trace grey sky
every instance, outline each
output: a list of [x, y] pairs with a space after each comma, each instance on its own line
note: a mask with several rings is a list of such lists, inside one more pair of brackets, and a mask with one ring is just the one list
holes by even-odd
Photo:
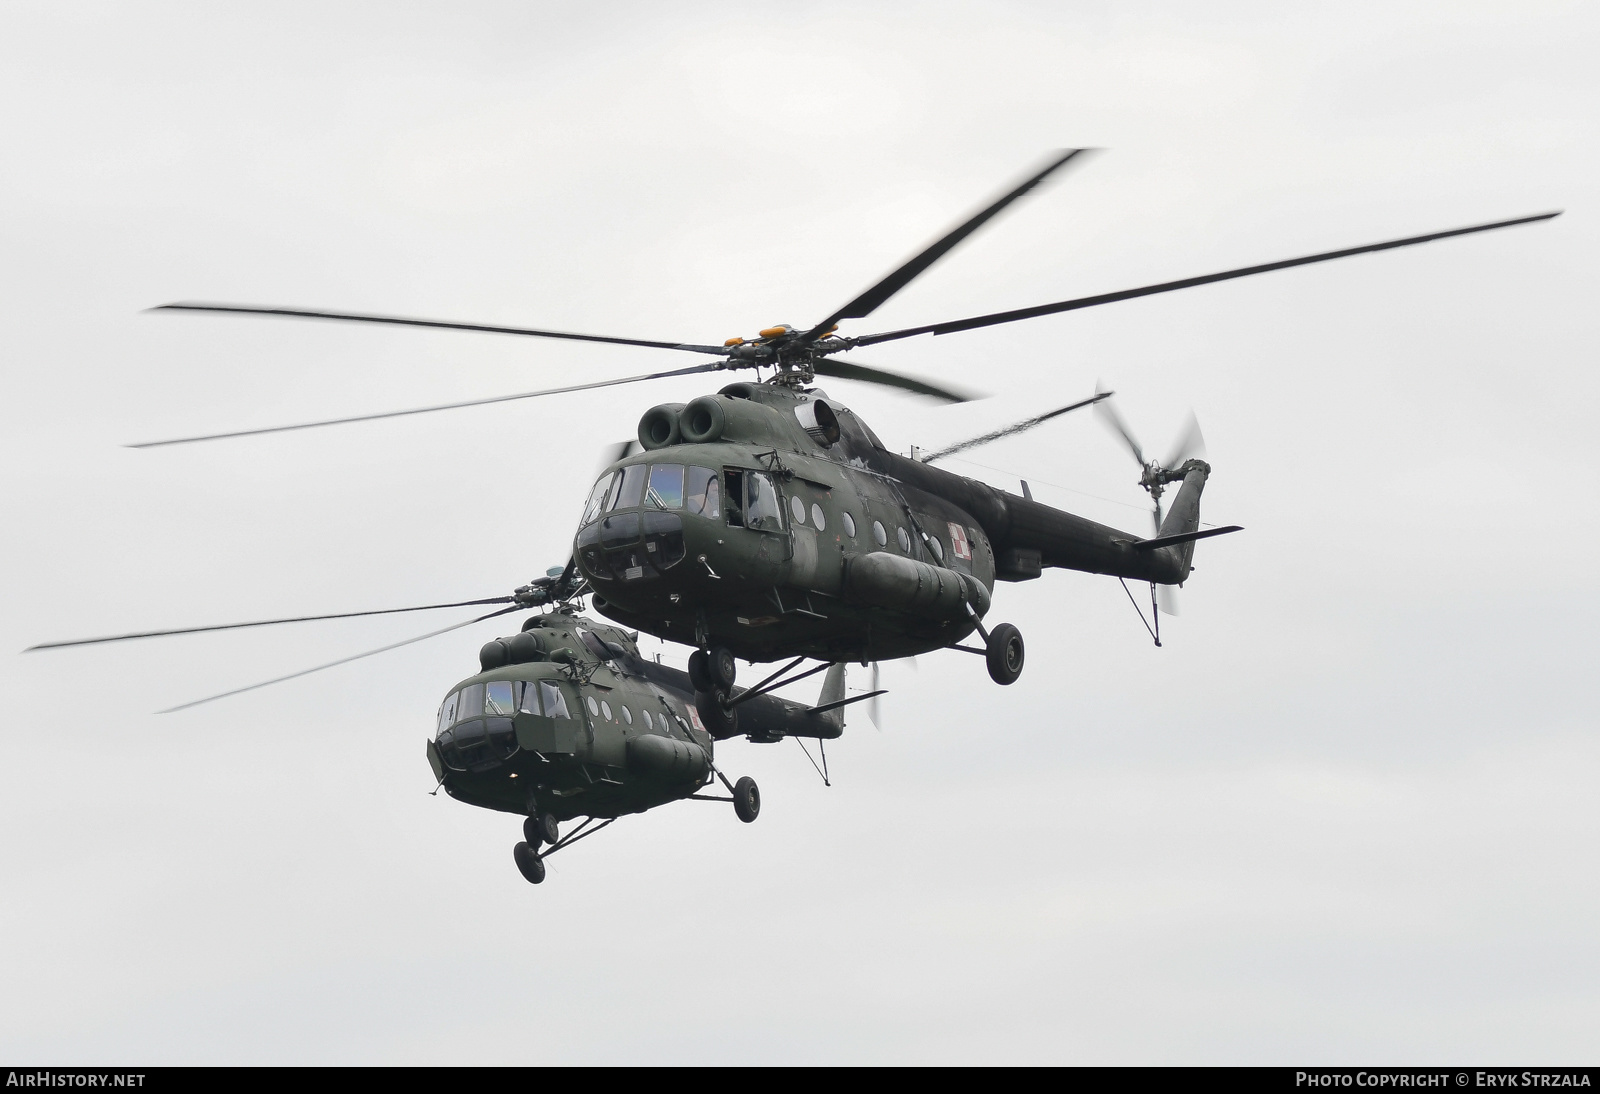
[[[825, 789], [794, 746], [725, 745], [718, 761], [761, 780], [766, 805], [757, 825], [691, 802], [630, 819], [557, 859], [537, 890], [512, 867], [517, 821], [434, 796], [422, 745], [437, 703], [497, 623], [176, 715], [149, 712], [444, 625], [450, 618], [362, 620], [13, 657], [5, 664], [7, 787], [0, 804], [0, 1054], [44, 1062], [1591, 1062], [1600, 1011], [1594, 512], [1583, 474], [1596, 463], [1596, 13], [1581, 3], [1157, 5], [7, 5], [0, 13], [0, 232], [4, 632], [11, 647], [85, 634], [496, 595], [561, 562], [601, 444], [630, 436], [643, 409], [711, 389], [697, 378], [277, 437], [145, 452], [125, 442], [472, 398], [687, 364], [651, 351], [435, 332], [141, 312], [177, 298], [330, 307], [700, 342], [816, 320], [1059, 146], [1107, 149], [1032, 196], [853, 330], [893, 328], [1562, 207], [1554, 222], [982, 331], [875, 347], [859, 359], [984, 388], [992, 399], [944, 409], [830, 383], [895, 448], [942, 445], [1111, 386], [1145, 444], [1160, 451], [1195, 409], [1216, 467], [1202, 516], [1249, 530], [1202, 546], [1164, 649], [1153, 649], [1115, 581], [1064, 572], [998, 590], [992, 619], [1016, 622], [1029, 643], [1023, 679], [1005, 690], [959, 653], [886, 666], [885, 729], [852, 718]], [[948, 465], [1121, 527], [1144, 528], [1133, 463], [1086, 413]]]

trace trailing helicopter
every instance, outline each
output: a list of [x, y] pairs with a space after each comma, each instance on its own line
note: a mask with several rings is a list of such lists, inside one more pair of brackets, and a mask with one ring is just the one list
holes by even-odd
[[[546, 879], [545, 857], [627, 815], [684, 799], [731, 802], [740, 821], [755, 822], [761, 808], [760, 789], [748, 775], [732, 783], [713, 763], [715, 741], [729, 735], [709, 732], [697, 713], [694, 690], [687, 673], [641, 656], [636, 634], [593, 621], [564, 606], [529, 618], [517, 634], [487, 643], [480, 652], [480, 672], [454, 686], [440, 706], [436, 734], [427, 742], [427, 757], [440, 786], [452, 797], [472, 805], [525, 816], [522, 840], [512, 850], [519, 871], [533, 884]], [[773, 743], [788, 737], [830, 740], [843, 734], [843, 707], [883, 693], [845, 696], [845, 665], [829, 666], [817, 704], [807, 707], [758, 690], [735, 693], [744, 706], [743, 731], [754, 740]], [[702, 793], [715, 777], [723, 783], [728, 796]], [[563, 837], [559, 825], [580, 816], [586, 819]]]
[[[1551, 219], [1555, 212], [1463, 227], [1025, 308], [873, 334], [839, 334], [839, 323], [865, 318], [968, 236], [1086, 152], [1067, 149], [834, 312], [808, 328], [781, 324], [713, 345], [390, 316], [236, 304], [174, 303], [156, 310], [322, 319], [614, 344], [700, 355], [711, 360], [679, 369], [407, 410], [141, 443], [142, 449], [394, 417], [717, 371], [755, 370], [756, 382], [737, 382], [686, 403], [653, 406], [638, 421], [635, 441], [603, 468], [580, 515], [568, 563], [508, 595], [475, 600], [48, 643], [59, 646], [320, 619], [482, 605], [510, 605], [408, 642], [530, 607], [568, 606], [591, 593], [594, 608], [618, 624], [693, 648], [683, 680], [643, 672], [671, 714], [661, 736], [703, 748], [705, 761], [682, 760], [697, 775], [673, 787], [667, 801], [712, 769], [708, 742], [741, 733], [769, 741], [774, 718], [824, 719], [842, 695], [805, 709], [773, 706], [770, 690], [817, 672], [841, 673], [846, 662], [877, 662], [946, 648], [981, 655], [997, 684], [1017, 681], [1026, 659], [1022, 637], [1011, 623], [986, 624], [996, 583], [1036, 580], [1046, 568], [1067, 568], [1150, 583], [1152, 607], [1190, 576], [1195, 543], [1239, 527], [1200, 528], [1199, 503], [1211, 471], [1195, 424], [1164, 460], [1148, 458], [1103, 392], [935, 452], [900, 455], [888, 449], [863, 419], [815, 385], [819, 377], [880, 385], [952, 403], [972, 396], [946, 384], [845, 359], [847, 350], [928, 334], [940, 336], [1358, 255]], [[1154, 508], [1151, 535], [1128, 533], [1034, 501], [1025, 482], [1020, 496], [934, 466], [940, 459], [1094, 405], [1135, 456]], [[539, 648], [546, 658], [483, 665], [484, 673], [451, 694], [493, 684], [515, 713], [481, 714], [498, 726], [498, 747], [546, 753], [522, 742], [530, 684], [575, 679], [585, 652], [568, 644]], [[482, 788], [444, 762], [459, 734], [429, 747], [438, 774], [458, 797], [529, 814], [531, 847], [545, 816], [561, 818], [554, 789], [535, 806]], [[583, 643], [604, 671], [625, 679], [642, 664], [625, 632], [586, 623]], [[737, 661], [790, 661], [755, 689], [735, 688]], [[615, 791], [617, 801], [645, 807], [666, 790], [642, 775], [635, 789]], [[637, 744], [641, 772], [676, 746]], [[206, 702], [331, 666], [324, 665], [196, 701]], [[786, 676], [808, 658], [821, 663], [797, 676]], [[586, 807], [606, 797], [584, 785]], [[1177, 494], [1163, 515], [1162, 494], [1175, 485]], [[1158, 612], [1150, 634], [1160, 646]]]

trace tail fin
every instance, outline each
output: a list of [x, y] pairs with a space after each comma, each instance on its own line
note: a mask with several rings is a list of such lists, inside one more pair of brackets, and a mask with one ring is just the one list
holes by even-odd
[[[1210, 465], [1199, 459], [1190, 459], [1179, 470], [1183, 473], [1182, 487], [1162, 522], [1156, 538], [1160, 540], [1170, 536], [1186, 535], [1198, 531], [1200, 501], [1210, 470]], [[1190, 571], [1195, 540], [1191, 539], [1165, 547], [1158, 548], [1176, 563], [1179, 582], [1186, 580]]]
[[[831, 704], [837, 704], [846, 697], [846, 665], [841, 662], [832, 665], [827, 672], [815, 708], [829, 708]], [[811, 716], [842, 732], [844, 724], [844, 711], [842, 706], [832, 706], [831, 709], [820, 710]]]

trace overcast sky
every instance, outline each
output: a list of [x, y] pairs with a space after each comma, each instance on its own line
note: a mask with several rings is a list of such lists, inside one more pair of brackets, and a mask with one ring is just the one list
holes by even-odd
[[[5, 649], [79, 635], [498, 595], [563, 561], [602, 444], [632, 436], [640, 412], [718, 387], [700, 378], [225, 443], [135, 452], [128, 442], [453, 401], [681, 366], [677, 354], [481, 335], [143, 312], [180, 298], [331, 307], [705, 343], [823, 316], [1058, 147], [1101, 146], [846, 334], [890, 329], [1558, 208], [1556, 221], [992, 329], [876, 346], [860, 360], [984, 388], [992, 398], [949, 409], [830, 383], [894, 449], [945, 444], [1110, 386], [1147, 447], [1163, 450], [1195, 409], [1215, 466], [1201, 516], [1248, 531], [1208, 543], [1156, 650], [1114, 580], [1061, 571], [997, 590], [991, 620], [1016, 622], [1028, 642], [1022, 680], [1003, 689], [959, 652], [885, 666], [884, 728], [852, 715], [825, 788], [794, 744], [721, 746], [721, 766], [761, 780], [765, 811], [747, 827], [725, 807], [685, 802], [626, 820], [552, 860], [549, 881], [530, 888], [512, 865], [518, 820], [436, 796], [422, 747], [437, 705], [500, 621], [177, 715], [153, 711], [446, 625], [448, 612], [184, 638], [4, 658], [6, 789], [0, 796], [0, 1057], [46, 1063], [1592, 1063], [1600, 1010], [1596, 699], [1596, 278], [1597, 12], [1578, 3], [1383, 4], [23, 4], [0, 7], [0, 382]], [[1147, 527], [1133, 461], [1083, 414], [975, 452], [953, 468], [1129, 530]]]

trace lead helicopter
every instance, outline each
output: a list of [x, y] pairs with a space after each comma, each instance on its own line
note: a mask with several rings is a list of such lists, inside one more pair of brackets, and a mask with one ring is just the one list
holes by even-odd
[[[1043, 166], [833, 313], [805, 329], [782, 324], [712, 345], [390, 316], [236, 304], [176, 303], [155, 310], [273, 316], [444, 329], [614, 344], [695, 354], [712, 360], [678, 369], [436, 406], [137, 444], [141, 448], [226, 439], [430, 412], [701, 373], [747, 369], [757, 376], [686, 403], [655, 406], [639, 419], [635, 442], [605, 466], [581, 513], [568, 563], [508, 595], [441, 604], [132, 634], [45, 644], [61, 646], [318, 619], [494, 604], [511, 606], [407, 641], [415, 641], [511, 611], [571, 603], [591, 593], [594, 607], [616, 623], [694, 648], [685, 680], [675, 682], [704, 734], [722, 740], [744, 728], [753, 740], [773, 739], [755, 704], [774, 689], [816, 672], [947, 649], [982, 655], [995, 682], [1011, 685], [1024, 668], [1024, 641], [1012, 624], [985, 625], [996, 583], [1036, 580], [1047, 567], [1072, 569], [1150, 583], [1153, 609], [1161, 590], [1186, 582], [1198, 540], [1240, 530], [1237, 525], [1200, 529], [1199, 503], [1210, 472], [1194, 422], [1165, 460], [1148, 457], [1103, 392], [937, 451], [903, 456], [889, 450], [864, 420], [814, 385], [818, 377], [876, 384], [953, 403], [970, 397], [956, 387], [842, 358], [847, 350], [928, 334], [940, 336], [1337, 259], [1551, 219], [1555, 212], [1446, 230], [1009, 311], [867, 335], [839, 334], [839, 323], [866, 317], [989, 220], [1086, 152], [1075, 148], [1053, 155]], [[1153, 523], [1149, 536], [1115, 529], [1035, 501], [1024, 483], [1021, 497], [934, 466], [941, 459], [1093, 405], [1140, 463], [1139, 485], [1151, 495]], [[735, 688], [736, 660], [793, 660], [753, 689]], [[546, 814], [534, 795], [514, 804], [537, 826]], [[527, 684], [549, 667], [474, 682]], [[209, 697], [202, 702], [299, 676], [304, 672]], [[1162, 492], [1176, 484], [1177, 496], [1163, 515]], [[1159, 646], [1159, 614], [1152, 610], [1151, 636]], [[821, 664], [789, 676], [807, 658]], [[983, 645], [963, 644], [975, 632]]]

